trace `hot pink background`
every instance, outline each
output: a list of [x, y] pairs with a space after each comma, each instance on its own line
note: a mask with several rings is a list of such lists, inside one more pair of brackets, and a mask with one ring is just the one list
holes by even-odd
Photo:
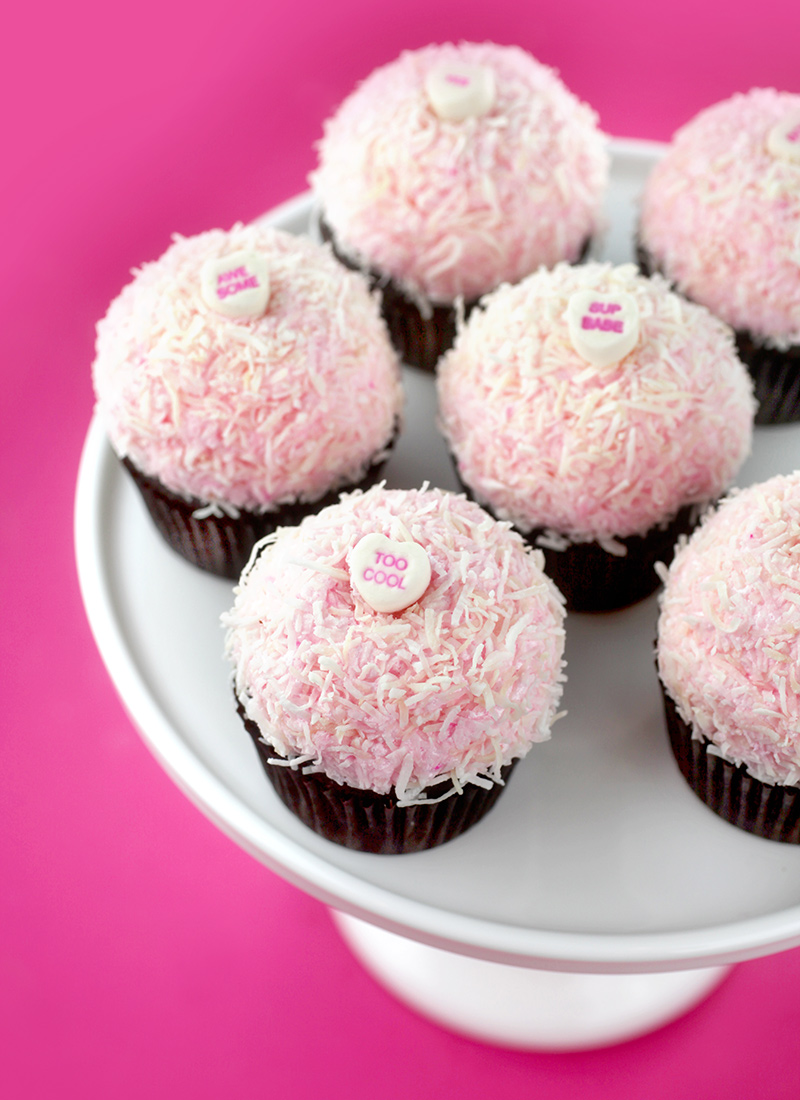
[[0, 263], [4, 386], [0, 457], [3, 611], [2, 654], [4, 712], [0, 766], [0, 1095], [16, 1097], [404, 1097], [408, 1095], [477, 1097], [795, 1097], [799, 1094], [800, 952], [741, 964], [711, 999], [662, 1031], [613, 1049], [565, 1055], [507, 1052], [457, 1037], [416, 1016], [375, 985], [345, 948], [323, 907], [267, 871], [214, 828], [165, 776], [132, 729], [110, 684], [84, 619], [73, 563], [72, 504], [80, 448], [93, 409], [90, 376], [94, 324], [136, 265], [163, 252], [172, 231], [190, 233], [250, 218], [303, 189], [323, 119], [361, 76], [405, 48], [458, 37], [520, 44], [560, 70], [565, 81], [596, 108], [611, 134], [663, 139], [702, 106], [758, 84], [800, 91], [800, 7], [795, 0], [721, 4], [684, 0], [658, 5], [633, 0], [407, 1], [402, 5], [301, 0], [282, 6], [251, 0], [142, 0], [119, 9], [105, 0], [45, 3], [6, 10], [0, 35], [0, 90], [3, 108]]

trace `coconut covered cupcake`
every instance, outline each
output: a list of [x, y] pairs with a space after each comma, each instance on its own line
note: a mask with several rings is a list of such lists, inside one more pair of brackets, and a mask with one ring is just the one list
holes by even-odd
[[800, 95], [756, 88], [712, 106], [678, 131], [669, 150], [652, 172], [643, 195], [639, 233], [641, 261], [646, 270], [661, 270], [682, 293], [712, 310], [735, 329], [740, 354], [754, 376], [759, 407], [757, 424], [800, 419]]
[[340, 267], [327, 248], [263, 225], [208, 232], [192, 238], [178, 238], [158, 261], [145, 265], [112, 304], [98, 328], [94, 378], [98, 413], [113, 447], [133, 477], [159, 530], [173, 548], [199, 567], [235, 580], [257, 540], [280, 524], [290, 523], [336, 499], [341, 488], [375, 482], [399, 426], [403, 402], [400, 367], [377, 306], [363, 278]]
[[800, 843], [800, 472], [788, 476], [779, 476], [730, 495], [678, 551], [665, 577], [658, 631], [658, 668], [663, 688], [671, 744], [682, 772], [699, 797], [722, 818], [765, 838]]
[[473, 312], [437, 372], [441, 425], [455, 459], [459, 478], [473, 497], [545, 550], [546, 567], [574, 611], [598, 611], [625, 606], [651, 593], [659, 585], [654, 562], [668, 559], [678, 535], [692, 528], [701, 510], [728, 488], [751, 446], [754, 405], [751, 380], [736, 354], [731, 330], [707, 311], [670, 292], [663, 278], [644, 278], [634, 265], [589, 264], [541, 270], [515, 286], [501, 287]]
[[549, 736], [562, 691], [564, 605], [552, 582], [542, 572], [541, 554], [528, 548], [517, 534], [465, 498], [437, 490], [404, 491], [376, 488], [343, 496], [341, 502], [263, 541], [242, 577], [232, 609], [223, 619], [239, 709], [277, 794], [307, 825], [334, 842], [370, 852], [407, 852], [435, 846], [466, 831], [492, 807], [516, 761]]
[[557, 74], [517, 47], [463, 43], [438, 45], [403, 53], [397, 60], [376, 70], [347, 98], [326, 125], [319, 147], [319, 166], [310, 179], [321, 213], [323, 229], [344, 261], [369, 273], [383, 291], [384, 312], [397, 346], [408, 362], [430, 369], [454, 337], [457, 300], [468, 309], [481, 296], [504, 281], [515, 282], [540, 266], [579, 259], [597, 229], [609, 172], [609, 156], [594, 113], [565, 87]]

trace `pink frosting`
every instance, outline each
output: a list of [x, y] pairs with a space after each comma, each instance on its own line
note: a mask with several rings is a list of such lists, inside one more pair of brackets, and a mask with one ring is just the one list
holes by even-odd
[[[501, 767], [548, 737], [562, 691], [563, 607], [560, 594], [542, 571], [542, 552], [529, 550], [518, 535], [463, 497], [436, 490], [406, 491], [377, 488], [344, 496], [341, 502], [264, 541], [264, 550], [242, 577], [232, 610], [222, 618], [227, 630], [226, 650], [234, 665], [236, 691], [266, 742], [294, 763], [355, 787], [385, 793], [393, 789], [400, 802], [416, 801], [427, 786], [448, 778], [457, 792], [466, 782], [487, 786], [499, 780]], [[375, 612], [351, 585], [347, 557], [362, 535], [376, 531], [401, 542], [411, 538], [425, 548], [431, 563], [431, 583], [419, 601], [397, 614]]]
[[[584, 241], [596, 231], [610, 160], [593, 112], [568, 91], [555, 73], [517, 47], [465, 43], [432, 46], [403, 54], [395, 61], [375, 71], [347, 98], [326, 126], [319, 147], [319, 169], [310, 177], [326, 219], [342, 248], [364, 265], [376, 268], [423, 301], [451, 303], [459, 295], [472, 300], [504, 281], [516, 281], [539, 266], [577, 258]], [[459, 122], [441, 121], [429, 105], [424, 88], [426, 73], [444, 60], [460, 60], [493, 68], [497, 91], [495, 106], [484, 116]]]
[[[176, 492], [233, 510], [268, 511], [292, 500], [314, 501], [330, 490], [359, 481], [370, 462], [385, 450], [403, 408], [400, 368], [374, 300], [360, 275], [346, 272], [325, 247], [262, 225], [211, 231], [192, 238], [178, 238], [158, 261], [145, 265], [111, 305], [98, 330], [94, 378], [98, 411], [117, 453]], [[258, 319], [230, 319], [206, 306], [200, 291], [200, 271], [205, 260], [241, 250], [256, 250], [268, 258], [270, 295], [266, 313]]]
[[642, 201], [640, 231], [642, 242], [679, 290], [705, 305], [738, 330], [748, 330], [760, 338], [781, 347], [800, 342], [800, 162], [774, 156], [768, 149], [768, 134], [777, 123], [795, 116], [800, 122], [800, 95], [756, 88], [709, 108], [676, 133], [672, 146], [649, 178]]
[[[515, 286], [503, 286], [485, 300], [485, 308], [473, 311], [438, 370], [441, 425], [457, 461], [462, 479], [480, 501], [524, 531], [543, 526], [573, 541], [609, 540], [612, 552], [622, 549], [612, 539], [642, 533], [673, 516], [683, 505], [714, 499], [729, 486], [751, 446], [754, 405], [750, 377], [736, 356], [731, 330], [707, 311], [670, 292], [662, 278], [645, 279], [634, 265], [589, 264], [541, 270]], [[592, 366], [572, 347], [566, 314], [571, 295], [587, 288], [604, 293], [625, 292], [635, 300], [640, 316], [639, 342], [625, 358], [609, 366]]]
[[712, 742], [713, 750], [735, 764], [742, 764], [761, 782], [800, 786], [800, 504], [800, 471], [788, 476], [779, 476], [731, 495], [703, 523], [677, 553], [665, 579], [659, 624], [658, 662], [661, 679], [695, 738]]

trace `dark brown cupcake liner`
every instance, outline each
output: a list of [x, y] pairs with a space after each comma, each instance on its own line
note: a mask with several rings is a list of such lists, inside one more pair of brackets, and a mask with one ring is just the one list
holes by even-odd
[[634, 243], [636, 261], [642, 273], [646, 276], [650, 276], [656, 273], [663, 275], [663, 271], [655, 262], [650, 252], [644, 245], [637, 234]]
[[735, 331], [735, 337], [739, 356], [748, 369], [754, 383], [754, 392], [759, 405], [754, 422], [758, 425], [793, 423], [800, 420], [800, 345], [792, 345], [784, 351], [768, 347], [756, 340], [748, 331]]
[[[623, 609], [648, 597], [660, 587], [661, 581], [655, 569], [657, 561], [669, 565], [674, 555], [675, 546], [680, 536], [689, 534], [695, 527], [706, 507], [702, 505], [693, 504], [682, 507], [674, 517], [662, 526], [654, 527], [644, 535], [635, 535], [614, 539], [626, 547], [625, 555], [613, 555], [596, 542], [571, 543], [562, 550], [540, 545], [539, 539], [547, 539], [548, 529], [541, 527], [520, 533], [531, 546], [542, 551], [545, 563], [545, 571], [564, 597], [567, 611], [597, 613]], [[492, 509], [476, 499], [471, 490], [461, 479], [454, 461], [457, 477], [465, 493], [493, 515]]]
[[[364, 270], [343, 251], [339, 248], [331, 228], [320, 217], [319, 228], [323, 240], [329, 242], [337, 259], [350, 270], [363, 271], [372, 289], [380, 289], [382, 297], [382, 314], [388, 328], [393, 345], [405, 363], [433, 373], [439, 359], [452, 345], [456, 336], [458, 311], [455, 306], [445, 305], [432, 306], [431, 316], [423, 317], [417, 304], [390, 279], [373, 269]], [[465, 319], [478, 303], [479, 298], [463, 303], [463, 315]], [[582, 248], [578, 262], [584, 261], [592, 242], [587, 239]]]
[[764, 784], [751, 776], [743, 765], [735, 765], [707, 751], [708, 742], [693, 738], [691, 729], [678, 714], [674, 701], [661, 684], [667, 728], [674, 757], [682, 774], [693, 791], [712, 811], [732, 825], [763, 838], [794, 844], [800, 843], [800, 788]]
[[[122, 461], [137, 486], [155, 526], [168, 545], [185, 560], [205, 571], [230, 580], [237, 580], [257, 541], [282, 526], [294, 526], [304, 518], [338, 502], [341, 493], [359, 488], [366, 489], [378, 482], [388, 457], [385, 452], [382, 458], [369, 468], [365, 476], [358, 484], [343, 486], [310, 503], [297, 502], [284, 504], [278, 510], [262, 513], [240, 510], [235, 518], [218, 511], [210, 513], [206, 502], [194, 497], [186, 498], [169, 490], [156, 478], [144, 474], [126, 457]], [[391, 447], [396, 437], [396, 431], [387, 450]]]
[[[381, 312], [388, 329], [393, 346], [405, 363], [433, 373], [439, 359], [452, 345], [456, 335], [457, 313], [455, 306], [443, 305], [433, 306], [430, 317], [423, 317], [417, 304], [394, 283], [373, 269], [364, 270], [339, 248], [330, 227], [320, 217], [319, 228], [323, 240], [330, 243], [335, 256], [347, 269], [363, 272], [372, 290], [379, 289], [381, 293]], [[464, 304], [464, 316], [468, 315], [477, 303], [477, 300]]]
[[[270, 763], [281, 756], [262, 741], [257, 725], [245, 715], [242, 704], [237, 699], [237, 710], [257, 749], [264, 771], [284, 805], [317, 834], [337, 844], [360, 851], [381, 854], [403, 854], [432, 848], [447, 842], [467, 831], [488, 813], [503, 791], [503, 783], [494, 783], [490, 789], [468, 784], [461, 794], [454, 794], [438, 803], [400, 806], [392, 795], [382, 795], [335, 782], [323, 773], [307, 774], [286, 765]], [[449, 780], [424, 791], [425, 797], [435, 798], [451, 788]], [[501, 770], [503, 781], [507, 780], [516, 763], [512, 761]]]
[[[800, 345], [792, 345], [783, 351], [767, 346], [746, 330], [734, 330], [737, 353], [753, 379], [755, 396], [758, 402], [754, 423], [759, 426], [797, 422], [800, 418]], [[638, 239], [636, 245], [637, 262], [644, 274], [664, 273], [647, 250]]]
[[535, 529], [525, 535], [530, 544], [542, 550], [545, 560], [545, 570], [564, 596], [568, 610], [591, 613], [622, 609], [647, 598], [660, 587], [661, 581], [655, 569], [656, 561], [668, 566], [673, 557], [676, 543], [681, 535], [688, 535], [694, 528], [703, 510], [700, 506], [692, 505], [681, 508], [674, 518], [663, 527], [655, 527], [642, 536], [636, 535], [615, 539], [628, 550], [624, 556], [611, 554], [596, 542], [570, 544], [565, 550], [556, 550], [538, 545], [537, 539], [546, 535], [544, 528]]

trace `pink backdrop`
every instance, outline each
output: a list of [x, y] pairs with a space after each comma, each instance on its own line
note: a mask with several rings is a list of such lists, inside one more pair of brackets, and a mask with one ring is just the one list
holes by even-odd
[[92, 328], [133, 267], [163, 251], [172, 232], [190, 233], [247, 219], [304, 189], [322, 120], [360, 77], [404, 48], [457, 38], [517, 43], [560, 70], [566, 82], [595, 108], [611, 134], [663, 139], [703, 105], [758, 84], [800, 91], [800, 7], [795, 0], [721, 4], [674, 0], [667, 7], [628, 0], [499, 0], [379, 5], [361, 0], [295, 0], [285, 8], [251, 0], [141, 0], [120, 10], [106, 1], [46, 2], [5, 12], [0, 44], [4, 160], [0, 262], [4, 388], [0, 464], [4, 622], [0, 864], [0, 1095], [18, 1097], [405, 1097], [414, 1090], [425, 1096], [561, 1097], [797, 1097], [800, 1023], [800, 952], [743, 963], [711, 998], [675, 1024], [630, 1044], [589, 1054], [552, 1055], [499, 1051], [450, 1034], [409, 1012], [371, 981], [342, 944], [325, 909], [244, 855], [190, 804], [151, 758], [124, 714], [97, 654], [83, 614], [73, 565], [72, 505], [79, 450], [91, 415]]

